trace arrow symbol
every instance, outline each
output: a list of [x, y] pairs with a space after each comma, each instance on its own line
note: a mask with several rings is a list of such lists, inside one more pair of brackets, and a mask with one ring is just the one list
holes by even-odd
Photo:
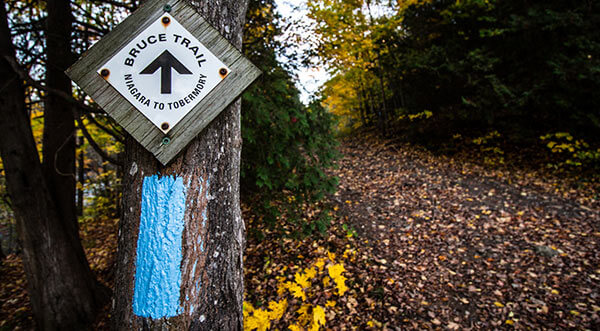
[[156, 72], [160, 67], [161, 71], [161, 94], [171, 94], [171, 87], [172, 83], [171, 76], [171, 69], [175, 69], [179, 74], [184, 75], [188, 75], [193, 73], [188, 69], [168, 51], [166, 50], [153, 61], [144, 69], [139, 74], [152, 74]]

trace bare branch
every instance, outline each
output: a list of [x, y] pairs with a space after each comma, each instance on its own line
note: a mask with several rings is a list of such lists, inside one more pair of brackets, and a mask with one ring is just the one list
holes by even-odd
[[131, 12], [133, 12], [136, 8], [132, 5], [128, 5], [125, 3], [117, 1], [109, 0], [91, 0], [90, 2], [94, 3], [105, 4], [111, 5], [116, 7], [123, 8]]
[[[46, 87], [33, 79], [26, 73], [12, 57], [8, 56], [3, 57], [8, 61], [12, 68], [19, 76], [22, 79], [35, 88], [54, 94], [66, 100], [81, 110], [93, 113], [99, 112], [98, 110], [92, 107], [86, 105], [78, 100], [75, 99], [67, 93], [63, 91]], [[110, 156], [102, 150], [100, 146], [95, 142], [85, 127], [79, 116], [73, 108], [72, 110], [73, 114], [82, 133], [96, 152], [104, 159], [116, 165], [121, 166], [122, 164], [116, 159]]]
[[123, 143], [125, 142], [125, 139], [121, 134], [114, 131], [106, 127], [98, 122], [94, 117], [89, 114], [86, 114], [86, 118], [96, 126], [106, 133], [108, 134], [120, 142]]
[[80, 117], [73, 109], [73, 114], [76, 120], [78, 127], [81, 131], [83, 135], [89, 143], [92, 148], [104, 159], [115, 165], [122, 167], [124, 165], [120, 161], [112, 157], [105, 152], [104, 151], [91, 136]]
[[8, 61], [12, 68], [18, 75], [22, 79], [29, 85], [34, 87], [39, 90], [45, 91], [56, 95], [76, 106], [80, 109], [87, 112], [92, 113], [96, 113], [101, 112], [100, 110], [89, 106], [78, 100], [77, 100], [67, 93], [63, 91], [51, 88], [48, 88], [39, 82], [30, 77], [19, 65], [12, 57], [7, 56], [3, 57]]

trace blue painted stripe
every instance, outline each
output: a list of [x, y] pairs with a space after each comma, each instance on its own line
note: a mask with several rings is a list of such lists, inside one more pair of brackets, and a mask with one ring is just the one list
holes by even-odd
[[137, 316], [155, 319], [176, 316], [181, 313], [180, 297], [182, 248], [182, 236], [184, 228], [184, 219], [186, 196], [186, 190], [182, 177], [159, 177], [155, 175], [144, 179], [142, 191], [141, 214], [137, 250], [133, 311]]

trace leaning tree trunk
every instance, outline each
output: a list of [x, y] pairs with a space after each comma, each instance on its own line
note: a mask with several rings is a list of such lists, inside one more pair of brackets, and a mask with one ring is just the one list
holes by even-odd
[[14, 50], [7, 23], [7, 18], [4, 6], [0, 6], [0, 131], [2, 135], [0, 142], [0, 153], [4, 166], [7, 187], [17, 223], [17, 228], [23, 247], [23, 263], [26, 274], [28, 290], [37, 327], [43, 330], [72, 330], [83, 329], [92, 322], [98, 309], [102, 307], [108, 296], [104, 289], [96, 282], [83, 253], [81, 243], [72, 234], [72, 224], [63, 221], [43, 173], [24, 102], [24, 87], [22, 81], [9, 64], [14, 60]]
[[[240, 121], [240, 101], [226, 108], [168, 167], [162, 167], [152, 155], [130, 137], [126, 142], [123, 202], [123, 213], [120, 225], [114, 307], [112, 324], [114, 329], [233, 330], [243, 329], [243, 250], [245, 243], [245, 230], [239, 203], [239, 185], [241, 142]], [[242, 30], [248, 0], [199, 1], [194, 5], [205, 18], [239, 49], [242, 43]]]

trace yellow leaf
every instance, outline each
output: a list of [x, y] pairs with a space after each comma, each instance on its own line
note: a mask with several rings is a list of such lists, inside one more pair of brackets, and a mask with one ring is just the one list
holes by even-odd
[[299, 315], [298, 321], [299, 321], [301, 325], [305, 325], [310, 321], [309, 310], [311, 307], [311, 305], [309, 304], [303, 304], [297, 311], [297, 312]]
[[313, 322], [319, 325], [324, 326], [326, 322], [325, 313], [324, 309], [321, 306], [317, 305], [317, 306], [313, 308]]
[[342, 296], [348, 289], [345, 284], [345, 280], [346, 280], [343, 276], [339, 276], [341, 277], [335, 279], [336, 285], [337, 290], [338, 288], [338, 295]]
[[302, 299], [302, 301], [305, 301], [306, 300], [306, 296], [302, 288], [296, 284], [294, 283], [290, 283], [292, 284], [288, 286], [289, 291], [291, 292], [294, 297]]
[[338, 290], [338, 293], [340, 296], [344, 294], [348, 289], [345, 284], [346, 277], [345, 279], [345, 277], [341, 275], [345, 270], [343, 264], [336, 264], [328, 267], [328, 271], [329, 275], [334, 281]]
[[327, 252], [328, 257], [331, 262], [334, 262], [335, 260], [336, 255], [335, 254], [328, 251]]
[[244, 317], [244, 331], [249, 331], [254, 330], [258, 328], [258, 322], [256, 318], [257, 317], [251, 316], [247, 317]]
[[327, 276], [326, 275], [323, 279], [323, 281], [324, 287], [325, 287], [329, 286], [330, 282], [330, 278]]
[[512, 320], [506, 320], [505, 323], [509, 325], [514, 325], [514, 321]]
[[288, 304], [286, 299], [284, 299], [278, 302], [273, 301], [269, 302], [269, 308], [270, 310], [269, 315], [269, 319], [272, 320], [277, 320], [281, 318], [285, 312], [287, 305]]
[[348, 258], [348, 256], [352, 255], [350, 254], [354, 255], [357, 253], [354, 250], [350, 249], [346, 249], [343, 254], [343, 258]]
[[297, 324], [291, 324], [293, 325], [289, 325], [288, 328], [291, 331], [301, 331], [300, 325], [299, 327]]
[[279, 296], [283, 295], [288, 288], [288, 283], [290, 282], [286, 282], [280, 281], [277, 288], [277, 293]]
[[505, 306], [501, 303], [496, 301], [495, 303], [494, 301], [494, 305], [501, 308]]
[[332, 279], [334, 279], [341, 276], [341, 275], [345, 270], [343, 264], [336, 264], [328, 267], [328, 271], [329, 275]]
[[302, 274], [298, 272], [298, 273], [295, 274], [295, 279], [296, 283], [302, 287], [302, 288], [306, 288], [310, 287], [310, 280], [309, 282], [308, 277], [306, 274]]
[[303, 271], [305, 272], [307, 277], [310, 279], [314, 278], [316, 275], [316, 271], [313, 266], [313, 268], [308, 268]]
[[251, 303], [244, 301], [243, 304], [243, 315], [245, 320], [249, 315], [251, 313], [254, 311], [254, 308]]
[[270, 326], [269, 315], [267, 311], [260, 309], [255, 309], [253, 315], [244, 320], [244, 330], [249, 331], [249, 330], [266, 331]]
[[324, 258], [320, 258], [320, 260], [319, 258], [315, 264], [320, 271], [322, 270], [325, 264]]
[[330, 300], [328, 300], [325, 305], [325, 307], [334, 307], [336, 305], [336, 301]]

